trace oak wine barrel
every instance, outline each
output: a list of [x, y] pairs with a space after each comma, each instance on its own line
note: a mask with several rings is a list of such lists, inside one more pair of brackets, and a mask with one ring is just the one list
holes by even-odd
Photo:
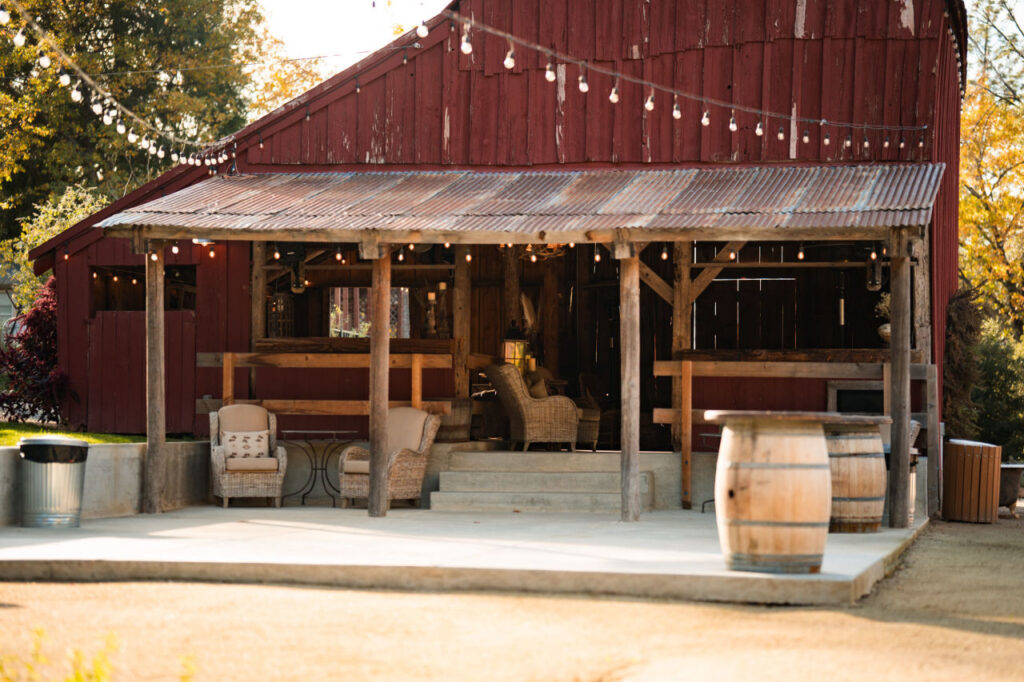
[[831, 483], [829, 463], [821, 420], [813, 417], [816, 413], [753, 413], [709, 411], [708, 420], [724, 421], [715, 482], [716, 516], [720, 542], [729, 569], [778, 573], [820, 573], [828, 531], [831, 502]]
[[883, 445], [878, 427], [870, 424], [827, 424], [825, 428], [825, 436], [829, 459], [832, 487], [830, 532], [841, 533], [876, 532], [880, 530], [885, 506], [887, 479]]

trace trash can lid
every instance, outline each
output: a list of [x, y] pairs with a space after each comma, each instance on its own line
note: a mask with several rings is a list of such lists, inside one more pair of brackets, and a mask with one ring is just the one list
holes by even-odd
[[26, 445], [41, 446], [69, 446], [88, 447], [89, 444], [85, 441], [57, 434], [51, 435], [42, 435], [25, 437], [19, 440], [18, 446]]

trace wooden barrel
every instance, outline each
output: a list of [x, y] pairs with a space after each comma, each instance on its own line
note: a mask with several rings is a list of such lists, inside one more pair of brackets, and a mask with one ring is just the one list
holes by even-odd
[[830, 526], [829, 532], [844, 533], [876, 532], [880, 530], [884, 511], [887, 480], [883, 445], [878, 427], [870, 424], [827, 424], [825, 428], [825, 436], [829, 459], [832, 489]]
[[720, 542], [729, 569], [779, 573], [820, 573], [829, 524], [831, 485], [828, 457], [821, 422], [776, 415], [766, 418], [726, 418], [721, 441], [715, 484], [716, 516]]

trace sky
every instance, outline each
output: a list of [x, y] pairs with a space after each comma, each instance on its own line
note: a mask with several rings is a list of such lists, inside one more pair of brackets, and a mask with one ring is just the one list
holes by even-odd
[[284, 41], [290, 57], [342, 55], [324, 62], [326, 72], [331, 75], [395, 39], [392, 30], [397, 23], [411, 29], [422, 20], [431, 18], [447, 5], [450, 0], [332, 0], [260, 0], [271, 32]]

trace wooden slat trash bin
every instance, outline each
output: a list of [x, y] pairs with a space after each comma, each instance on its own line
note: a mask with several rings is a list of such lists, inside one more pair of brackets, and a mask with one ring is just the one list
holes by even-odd
[[1001, 447], [993, 444], [962, 440], [951, 440], [946, 443], [943, 453], [943, 517], [947, 520], [980, 523], [993, 523], [997, 517], [1001, 460]]

